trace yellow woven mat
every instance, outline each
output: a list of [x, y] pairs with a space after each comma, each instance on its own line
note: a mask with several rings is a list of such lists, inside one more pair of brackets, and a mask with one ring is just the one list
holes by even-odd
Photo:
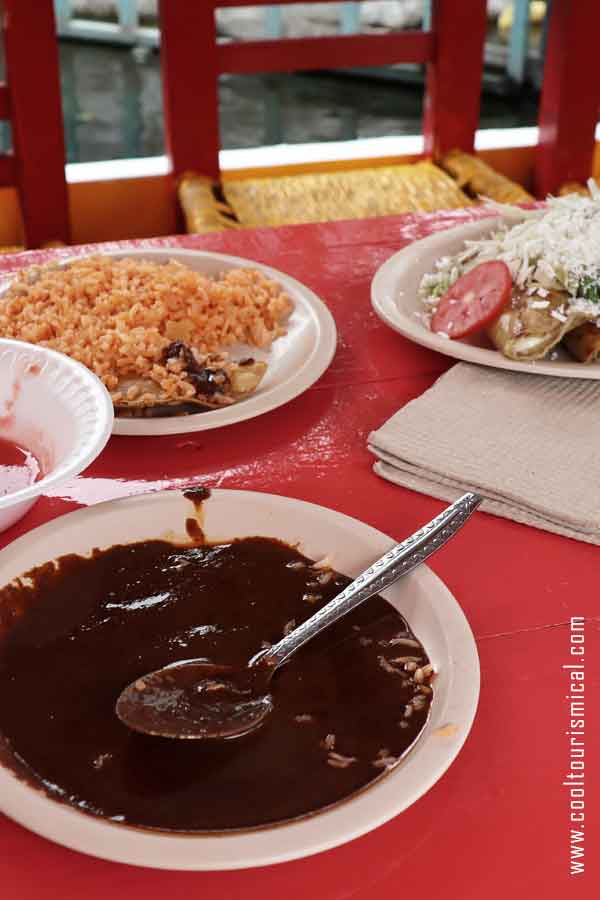
[[235, 219], [232, 211], [223, 203], [218, 200], [216, 194], [218, 187], [210, 178], [191, 172], [187, 172], [181, 178], [178, 185], [178, 196], [184, 215], [187, 233], [208, 233], [220, 231], [229, 228], [240, 228], [239, 224]]
[[[10, 245], [8, 246], [0, 246], [0, 254], [12, 254], [25, 251], [27, 248], [23, 245]], [[50, 241], [42, 244], [40, 249], [46, 249], [57, 248], [67, 246], [61, 241]]]
[[356, 170], [263, 178], [224, 182], [223, 191], [226, 200], [239, 222], [248, 227], [271, 226], [372, 217], [469, 206], [472, 202], [449, 176], [431, 162], [420, 162], [415, 164], [387, 166]]
[[495, 170], [478, 157], [455, 150], [445, 155], [441, 161], [441, 165], [455, 178], [457, 183], [469, 196], [487, 198], [506, 203], [517, 203], [530, 202], [534, 200], [533, 196], [518, 184]]
[[[588, 197], [590, 196], [590, 192], [587, 186], [577, 182], [565, 182], [558, 190], [558, 196], [563, 196], [574, 193]], [[595, 179], [596, 183], [599, 184], [598, 179]]]

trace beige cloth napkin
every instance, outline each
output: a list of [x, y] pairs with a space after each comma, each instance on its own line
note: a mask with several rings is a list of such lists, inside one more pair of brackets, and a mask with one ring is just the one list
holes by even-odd
[[408, 404], [369, 437], [369, 448], [379, 458], [374, 467], [377, 474], [393, 482], [444, 500], [453, 500], [467, 489], [475, 490], [486, 497], [481, 509], [510, 519], [593, 544], [600, 544], [600, 382], [529, 375], [459, 363], [441, 377], [429, 391]]

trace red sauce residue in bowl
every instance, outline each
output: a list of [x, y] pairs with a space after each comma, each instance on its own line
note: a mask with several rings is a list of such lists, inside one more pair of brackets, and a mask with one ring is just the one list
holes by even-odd
[[31, 452], [6, 439], [0, 438], [0, 497], [14, 493], [27, 487], [39, 479], [42, 473], [38, 461]]

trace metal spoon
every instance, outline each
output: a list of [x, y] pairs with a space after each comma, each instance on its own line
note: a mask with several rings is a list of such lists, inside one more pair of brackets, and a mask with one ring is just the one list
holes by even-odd
[[391, 585], [438, 550], [457, 533], [484, 499], [475, 493], [467, 493], [415, 533], [386, 553], [324, 607], [273, 646], [256, 654], [244, 669], [216, 665], [199, 659], [177, 662], [139, 678], [123, 690], [116, 703], [116, 714], [127, 726], [136, 731], [163, 737], [188, 739], [231, 738], [247, 734], [260, 726], [272, 711], [274, 702], [269, 687], [275, 670], [303, 645], [360, 604]]

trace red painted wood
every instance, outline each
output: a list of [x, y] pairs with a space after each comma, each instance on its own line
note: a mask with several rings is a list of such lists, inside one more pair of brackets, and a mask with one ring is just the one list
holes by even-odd
[[216, 34], [213, 2], [201, 3], [186, 0], [160, 0], [159, 10], [161, 27], [161, 53], [166, 145], [173, 173], [178, 176], [191, 169], [217, 179], [219, 172], [218, 152], [220, 143], [218, 109]]
[[282, 71], [358, 65], [373, 65], [403, 61], [424, 62], [432, 56], [432, 40], [429, 34], [417, 32], [394, 35], [356, 36], [239, 43], [216, 46], [215, 3], [191, 4], [185, 0], [160, 0], [161, 42], [166, 143], [173, 173], [178, 177], [191, 168], [216, 179], [219, 173], [218, 73], [226, 72]]
[[[181, 0], [161, 0], [161, 25], [163, 37], [165, 116], [168, 149], [174, 173], [179, 175], [188, 168], [217, 178], [219, 142], [217, 81], [219, 72], [241, 73], [266, 72], [381, 65], [402, 62], [428, 62], [424, 128], [427, 153], [438, 155], [455, 147], [471, 151], [478, 122], [484, 41], [486, 24], [485, 0], [464, 0], [458, 5], [449, 0], [434, 0], [433, 33], [415, 32], [381, 35], [360, 35], [268, 41], [239, 42], [216, 46], [215, 8], [245, 6], [236, 0], [210, 0], [203, 4], [191, 4]], [[196, 112], [200, 108], [202, 119]]]
[[578, 0], [577, 4], [569, 0], [552, 0], [539, 117], [539, 143], [535, 172], [535, 187], [539, 197], [555, 191], [566, 181], [574, 180], [584, 182], [591, 175], [595, 132], [600, 104], [600, 81], [594, 67], [597, 51], [597, 39], [600, 32], [600, 3], [596, 0]]
[[10, 99], [7, 85], [3, 81], [0, 85], [0, 119], [4, 120], [10, 118]]
[[487, 22], [485, 0], [432, 0], [432, 28], [436, 43], [434, 61], [428, 66], [424, 110], [424, 126], [425, 152], [437, 158], [450, 150], [457, 148], [468, 152], [473, 150], [475, 132], [479, 123], [481, 86], [483, 67], [483, 53]]
[[[562, 783], [568, 764], [565, 663], [569, 664], [568, 617], [586, 615], [586, 683], [590, 719], [585, 758], [600, 759], [600, 729], [592, 722], [600, 687], [600, 636], [596, 593], [598, 548], [478, 512], [462, 535], [432, 560], [432, 565], [457, 597], [475, 633], [482, 666], [482, 693], [473, 730], [464, 748], [444, 777], [418, 802], [383, 827], [343, 847], [298, 862], [242, 871], [197, 873], [156, 871], [114, 864], [66, 850], [0, 816], [0, 895], [3, 900], [165, 900], [308, 900], [398, 900], [402, 897], [513, 900], [591, 900], [597, 896], [597, 862], [593, 850], [600, 823], [600, 782], [591, 771], [587, 786], [586, 873], [576, 879], [568, 875], [568, 804]], [[366, 444], [368, 432], [429, 387], [451, 361], [405, 340], [377, 320], [368, 302], [370, 282], [377, 267], [398, 248], [438, 230], [485, 215], [478, 209], [430, 214], [121, 243], [117, 246], [178, 246], [219, 251], [269, 263], [310, 285], [330, 306], [339, 330], [338, 350], [331, 367], [320, 382], [295, 401], [258, 419], [213, 432], [160, 438], [112, 438], [101, 457], [84, 473], [39, 502], [26, 519], [0, 538], [0, 546], [31, 528], [83, 504], [188, 483], [269, 491], [328, 505], [401, 539], [442, 507], [438, 501], [389, 484], [373, 474]], [[89, 251], [84, 247], [0, 258], [0, 271]]]
[[52, 0], [4, 0], [4, 34], [7, 80], [9, 90], [16, 177], [22, 212], [27, 246], [34, 247], [46, 241], [57, 240], [69, 242], [69, 214], [65, 172], [65, 151], [60, 90], [58, 53]]
[[6, 153], [8, 154], [0, 154], [0, 186], [14, 186], [16, 173], [14, 155]]
[[426, 62], [432, 58], [433, 42], [430, 34], [416, 31], [396, 34], [365, 36], [348, 36], [238, 42], [220, 45], [217, 54], [219, 71], [231, 73], [272, 72], [299, 70], [330, 69], [360, 66], [377, 66], [402, 62]]

